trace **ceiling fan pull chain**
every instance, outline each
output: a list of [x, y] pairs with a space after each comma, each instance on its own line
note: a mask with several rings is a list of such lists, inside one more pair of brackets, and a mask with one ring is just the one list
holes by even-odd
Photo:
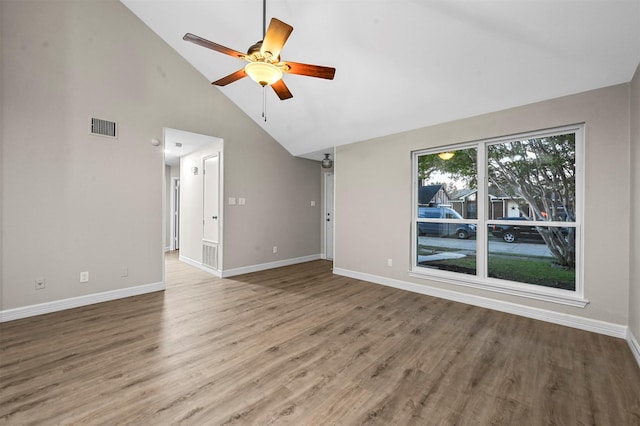
[[263, 117], [265, 122], [267, 121], [266, 110], [266, 86], [264, 86], [262, 87], [263, 91], [263, 106], [262, 117]]

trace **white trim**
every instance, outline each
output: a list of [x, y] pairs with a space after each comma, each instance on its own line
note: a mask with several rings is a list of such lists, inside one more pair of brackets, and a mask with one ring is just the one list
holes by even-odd
[[455, 291], [437, 288], [422, 284], [418, 284], [339, 268], [334, 268], [334, 274], [340, 275], [413, 292], [481, 307], [566, 326], [624, 339], [627, 335], [627, 326], [582, 317], [543, 309], [526, 306], [510, 302], [501, 301], [484, 297], [462, 293]]
[[164, 282], [159, 282], [137, 286], [87, 295], [59, 300], [33, 305], [0, 311], [0, 323], [54, 312], [115, 300], [159, 291], [164, 291], [166, 287]]
[[179, 261], [183, 262], [189, 265], [197, 268], [201, 270], [217, 277], [222, 277], [221, 271], [219, 270], [213, 269], [199, 262], [187, 257], [180, 255], [179, 257]]
[[266, 263], [236, 268], [222, 271], [222, 277], [227, 277], [260, 271], [307, 262], [321, 259], [321, 254], [311, 255], [302, 257], [287, 259]]
[[176, 250], [175, 243], [175, 239], [176, 227], [175, 225], [176, 207], [179, 207], [179, 198], [177, 201], [175, 196], [176, 188], [179, 192], [180, 176], [171, 176], [170, 201], [170, 209], [169, 211], [170, 217], [168, 218], [170, 227], [169, 236], [170, 239], [169, 244], [169, 250], [172, 251]]
[[199, 262], [184, 256], [179, 256], [179, 261], [183, 262], [189, 265], [197, 268], [212, 275], [223, 278], [260, 271], [307, 262], [324, 258], [320, 254], [288, 259], [287, 259], [261, 264], [253, 265], [226, 270], [216, 270], [208, 267]]
[[219, 159], [219, 171], [218, 169], [219, 177], [219, 232], [218, 237], [219, 241], [218, 250], [218, 267], [221, 271], [224, 267], [224, 231], [225, 205], [224, 201], [225, 197], [225, 180], [224, 157], [225, 140], [221, 138], [221, 148], [217, 152]]
[[626, 339], [633, 355], [634, 355], [635, 359], [639, 366], [640, 366], [640, 344], [631, 331], [630, 327], [627, 331], [627, 334]]
[[[335, 175], [333, 170], [323, 172], [323, 186], [322, 190], [323, 194], [322, 223], [322, 234], [324, 251], [321, 255], [322, 259], [332, 260], [335, 256], [334, 249], [335, 251]], [[327, 244], [328, 237], [327, 230], [327, 214], [330, 214], [330, 218], [333, 232], [331, 236], [331, 249], [332, 257], [328, 259], [327, 254], [329, 251]], [[333, 207], [332, 211], [329, 211], [327, 207], [327, 191], [328, 177], [332, 177], [332, 194], [331, 200]]]
[[470, 275], [454, 274], [447, 271], [433, 271], [429, 274], [417, 269], [409, 271], [408, 275], [415, 278], [437, 280], [450, 284], [458, 285], [506, 294], [512, 295], [561, 304], [575, 307], [584, 308], [590, 301], [576, 296], [570, 291], [527, 284], [499, 280], [490, 278], [483, 280], [474, 277]]

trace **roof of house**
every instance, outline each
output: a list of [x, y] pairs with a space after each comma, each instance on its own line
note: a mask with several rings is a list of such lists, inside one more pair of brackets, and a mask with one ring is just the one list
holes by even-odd
[[[472, 189], [466, 188], [457, 191], [451, 196], [451, 200], [455, 200], [459, 201], [464, 199], [477, 192], [477, 189]], [[507, 194], [498, 188], [494, 186], [489, 186], [488, 192], [490, 198], [510, 199], [514, 197]]]
[[438, 192], [443, 189], [443, 185], [425, 185], [427, 186], [422, 186], [418, 188], [418, 203], [425, 205], [430, 203]]
[[455, 192], [451, 197], [452, 200], [460, 200], [467, 197], [472, 194], [476, 193], [478, 189], [463, 189]]

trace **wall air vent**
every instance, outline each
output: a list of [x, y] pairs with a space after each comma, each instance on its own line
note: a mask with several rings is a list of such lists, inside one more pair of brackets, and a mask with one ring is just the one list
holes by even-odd
[[218, 265], [217, 244], [206, 241], [203, 240], [203, 244], [202, 248], [203, 252], [203, 260], [202, 264], [213, 269], [218, 269]]
[[117, 123], [112, 121], [105, 120], [96, 118], [91, 118], [90, 127], [90, 133], [94, 135], [104, 136], [106, 137], [117, 138]]

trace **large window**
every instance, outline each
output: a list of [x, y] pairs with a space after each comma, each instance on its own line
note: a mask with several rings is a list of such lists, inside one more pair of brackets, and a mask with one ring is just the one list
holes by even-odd
[[413, 218], [413, 273], [418, 276], [435, 277], [451, 282], [579, 306], [584, 306], [580, 269], [581, 201], [583, 131], [581, 125], [447, 147], [443, 149], [418, 151], [413, 154], [414, 181]]

